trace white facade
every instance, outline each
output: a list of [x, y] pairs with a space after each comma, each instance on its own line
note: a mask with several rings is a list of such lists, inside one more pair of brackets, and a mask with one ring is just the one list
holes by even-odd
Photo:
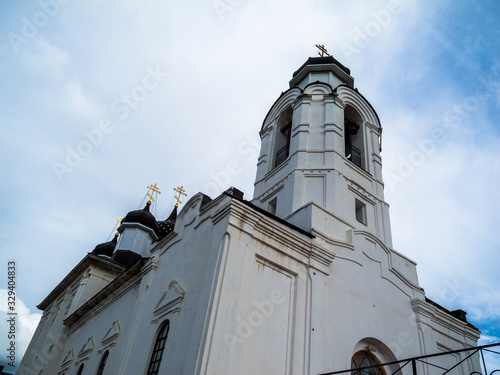
[[[142, 224], [123, 223], [128, 237], [118, 242], [116, 250], [134, 251], [144, 258], [127, 269], [108, 257], [89, 253], [41, 304], [44, 314], [17, 374], [77, 374], [83, 364], [83, 374], [96, 374], [103, 356], [108, 353], [104, 374], [147, 374], [159, 333], [168, 321], [168, 334], [157, 374], [318, 374], [350, 368], [353, 355], [360, 351], [368, 353], [382, 363], [417, 356], [476, 346], [480, 332], [463, 319], [428, 300], [418, 282], [415, 263], [392, 248], [388, 206], [384, 201], [380, 151], [380, 123], [372, 107], [353, 87], [353, 77], [332, 58], [315, 58], [301, 68], [290, 82], [290, 88], [273, 105], [264, 122], [261, 133], [262, 142], [253, 200], [249, 202], [226, 192], [212, 201], [201, 193], [191, 198], [181, 211], [170, 234], [158, 241], [153, 232]], [[471, 373], [478, 365], [473, 357], [456, 368], [460, 374]], [[439, 357], [443, 367], [450, 366], [466, 354]], [[432, 374], [431, 366], [419, 364], [419, 373]], [[398, 369], [397, 364], [385, 369], [388, 375]], [[402, 368], [402, 374], [411, 374], [411, 367]], [[145, 251], [145, 247], [151, 237], [154, 242]]]

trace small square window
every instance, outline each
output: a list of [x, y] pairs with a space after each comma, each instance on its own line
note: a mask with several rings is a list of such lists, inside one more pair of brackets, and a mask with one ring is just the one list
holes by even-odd
[[356, 220], [361, 223], [365, 225], [367, 225], [366, 216], [366, 205], [360, 201], [356, 199], [355, 200], [355, 210]]

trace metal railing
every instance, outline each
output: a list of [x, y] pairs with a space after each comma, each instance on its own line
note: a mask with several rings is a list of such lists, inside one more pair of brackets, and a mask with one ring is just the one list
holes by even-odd
[[[385, 372], [389, 375], [401, 375], [403, 368], [411, 363], [412, 371], [412, 375], [419, 375], [417, 369], [417, 363], [422, 363], [432, 366], [441, 370], [440, 374], [443, 375], [447, 374], [478, 353], [481, 360], [480, 366], [483, 373], [476, 371], [471, 372], [470, 375], [487, 375], [500, 374], [500, 369], [495, 369], [488, 372], [488, 371], [484, 357], [484, 352], [492, 353], [500, 356], [500, 352], [492, 350], [490, 348], [500, 346], [500, 343], [492, 344], [457, 350], [433, 354], [414, 357], [396, 361], [389, 362], [378, 365], [362, 367], [363, 368], [350, 369], [319, 374], [320, 375], [328, 375], [347, 374], [356, 375], [373, 374], [373, 368], [380, 368], [384, 369], [389, 366], [394, 365], [398, 365], [398, 369], [393, 372]], [[472, 352], [449, 368], [427, 361], [427, 359], [460, 353], [467, 353]]]
[[274, 167], [277, 167], [287, 159], [289, 155], [289, 147], [290, 146], [286, 145], [276, 152], [275, 163]]
[[345, 154], [346, 158], [359, 167], [362, 168], [361, 157], [361, 151], [357, 148], [351, 144], [346, 144], [345, 147]]

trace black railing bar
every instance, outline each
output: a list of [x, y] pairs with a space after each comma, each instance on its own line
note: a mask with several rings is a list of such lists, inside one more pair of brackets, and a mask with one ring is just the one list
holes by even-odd
[[[365, 367], [361, 369], [367, 369], [384, 366], [402, 363], [403, 362], [422, 359], [425, 358], [429, 358], [446, 355], [469, 351], [474, 350], [480, 350], [491, 347], [500, 346], [500, 343], [494, 343], [496, 344], [491, 344], [480, 346], [469, 348], [460, 349], [446, 352], [436, 353], [429, 355], [424, 355], [416, 357], [408, 358], [401, 360], [388, 362], [383, 364]], [[320, 375], [334, 375], [353, 371], [352, 369], [343, 370], [319, 374]]]
[[418, 362], [433, 366], [439, 368], [443, 370], [448, 370], [444, 367], [442, 367], [438, 365], [428, 362], [425, 361], [421, 359], [417, 359]]
[[500, 356], [500, 352], [498, 352], [488, 349], [484, 349], [484, 350], [492, 353], [499, 354]]
[[409, 361], [408, 361], [402, 366], [401, 366], [393, 373], [390, 375], [394, 375], [398, 372], [409, 363], [411, 362]]
[[362, 369], [351, 369], [351, 374], [355, 372], [357, 374], [365, 373], [366, 374], [372, 374], [372, 373]]
[[446, 372], [441, 375], [444, 375], [448, 373], [448, 372], [452, 370], [471, 357], [476, 354], [479, 350], [477, 350], [466, 357], [460, 361], [452, 367], [446, 371]]
[[485, 372], [485, 373], [483, 374], [488, 375], [488, 373], [485, 362], [483, 352], [484, 351], [480, 350], [481, 360], [482, 358], [483, 365]]
[[495, 369], [497, 370], [492, 371], [490, 375], [492, 375], [496, 372], [500, 372], [500, 369]]

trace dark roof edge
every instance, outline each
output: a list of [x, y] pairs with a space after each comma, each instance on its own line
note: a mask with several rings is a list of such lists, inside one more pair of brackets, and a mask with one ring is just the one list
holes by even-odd
[[87, 253], [87, 255], [68, 273], [64, 279], [57, 284], [42, 302], [36, 306], [38, 309], [43, 311], [54, 301], [59, 294], [64, 289], [71, 284], [71, 280], [74, 276], [80, 272], [85, 268], [86, 264], [92, 261], [96, 261], [100, 262], [103, 266], [108, 266], [117, 270], [123, 270], [126, 268], [124, 266], [110, 259], [107, 259], [91, 253]]
[[469, 322], [467, 321], [465, 317], [463, 319], [458, 316], [458, 312], [461, 311], [463, 312], [463, 310], [459, 310], [451, 311], [442, 306], [436, 302], [432, 300], [427, 297], [425, 297], [425, 301], [429, 303], [440, 310], [448, 314], [452, 317], [464, 323], [466, 323], [469, 327], [474, 329], [480, 332], [479, 328], [478, 328]]
[[231, 194], [224, 190], [223, 194], [232, 198], [250, 207], [260, 213], [286, 226], [298, 232], [311, 238], [316, 238], [312, 233], [302, 229], [290, 223], [285, 220], [278, 217], [259, 207], [248, 201]]
[[342, 64], [332, 56], [326, 56], [324, 57], [309, 57], [307, 61], [297, 70], [293, 73], [292, 78], [293, 78], [300, 73], [299, 72], [303, 69], [308, 65], [310, 65], [331, 64], [332, 63], [336, 65], [343, 71], [350, 76], [350, 69], [345, 66]]
[[115, 290], [122, 285], [132, 277], [141, 271], [142, 265], [150, 258], [141, 258], [132, 266], [128, 269], [123, 272], [91, 298], [76, 310], [68, 317], [63, 321], [63, 325], [70, 326], [78, 320], [87, 313], [91, 309], [102, 301], [111, 294]]

